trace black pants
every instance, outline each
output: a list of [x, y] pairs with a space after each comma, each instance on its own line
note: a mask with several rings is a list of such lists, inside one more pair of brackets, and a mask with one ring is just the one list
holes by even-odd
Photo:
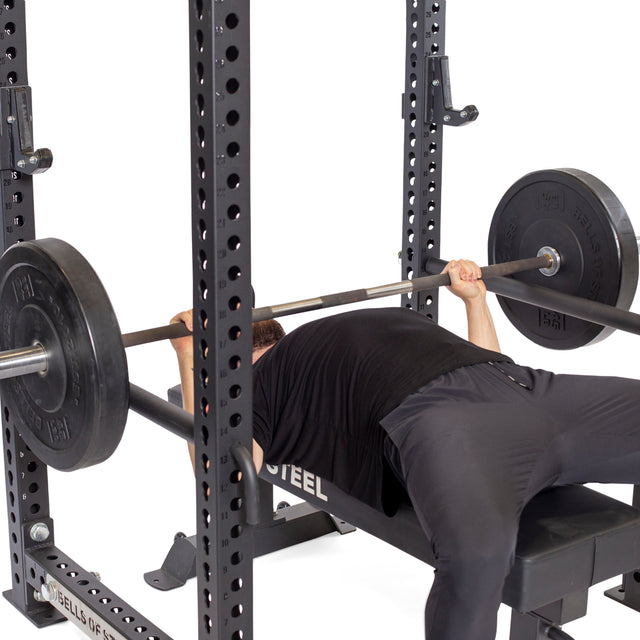
[[557, 375], [502, 363], [468, 366], [444, 375], [409, 397], [382, 421], [387, 434], [387, 457], [403, 481], [424, 530], [433, 545], [436, 561], [435, 579], [426, 605], [426, 640], [493, 640], [504, 581], [513, 564], [520, 515], [527, 502], [544, 488], [556, 485], [593, 482], [614, 483], [640, 483], [640, 381], [618, 378]]

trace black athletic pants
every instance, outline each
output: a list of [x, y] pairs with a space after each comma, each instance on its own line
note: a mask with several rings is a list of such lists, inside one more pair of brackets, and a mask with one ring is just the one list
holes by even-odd
[[426, 640], [494, 640], [496, 631], [496, 618], [505, 579], [513, 563], [520, 514], [528, 501], [544, 488], [556, 485], [593, 482], [616, 483], [640, 483], [640, 381], [617, 378], [557, 375], [509, 364], [499, 363], [465, 366], [439, 378], [409, 397], [382, 421], [387, 434], [386, 455], [403, 481], [424, 530], [433, 545], [436, 561], [435, 579], [426, 605]]

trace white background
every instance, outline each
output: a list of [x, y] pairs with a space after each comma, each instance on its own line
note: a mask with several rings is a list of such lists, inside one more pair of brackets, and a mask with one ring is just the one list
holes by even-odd
[[[28, 0], [29, 80], [34, 92], [36, 144], [54, 150], [54, 168], [35, 179], [37, 236], [61, 236], [78, 248], [101, 276], [125, 332], [166, 323], [176, 311], [191, 305], [190, 197], [187, 3], [170, 1]], [[252, 116], [253, 280], [260, 305], [399, 280], [400, 274], [403, 130], [400, 110], [404, 79], [405, 3], [377, 0], [274, 1], [253, 3], [252, 30], [253, 95]], [[621, 0], [493, 1], [449, 0], [446, 53], [450, 56], [454, 107], [475, 103], [482, 114], [470, 127], [446, 130], [442, 255], [486, 261], [486, 238], [493, 210], [505, 190], [524, 173], [540, 169], [575, 166], [598, 176], [618, 194], [638, 228], [640, 224], [637, 166], [638, 128], [638, 42], [635, 3]], [[160, 565], [176, 531], [195, 532], [193, 480], [184, 444], [133, 414], [116, 455], [98, 467], [67, 474], [50, 472], [51, 507], [59, 546], [177, 640], [196, 638], [196, 590], [193, 581], [181, 590], [160, 594], [146, 586], [141, 574]], [[358, 531], [346, 537], [332, 535], [255, 561], [255, 637], [263, 639], [421, 638], [424, 600], [431, 581], [431, 568]], [[576, 352], [553, 352], [532, 345], [511, 327], [492, 300], [503, 350], [523, 363], [564, 371], [637, 376], [638, 338], [618, 332], [602, 343]], [[603, 598], [600, 585], [592, 590], [589, 616], [566, 627], [580, 640], [636, 638], [640, 615]], [[161, 395], [178, 380], [171, 346], [163, 343], [128, 351], [131, 380]], [[39, 632], [0, 598], [0, 635], [6, 638], [55, 640], [82, 636], [70, 623]], [[444, 292], [441, 298], [441, 324], [464, 333], [459, 304]], [[0, 542], [0, 588], [9, 589], [11, 573], [7, 542]], [[501, 610], [499, 640], [507, 639], [509, 611]], [[610, 487], [606, 490], [627, 501], [630, 487]], [[285, 320], [288, 330], [314, 315]]]

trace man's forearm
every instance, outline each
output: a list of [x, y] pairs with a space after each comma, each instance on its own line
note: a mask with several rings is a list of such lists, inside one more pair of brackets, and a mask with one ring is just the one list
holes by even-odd
[[500, 352], [500, 347], [492, 317], [488, 306], [485, 299], [481, 300], [471, 300], [466, 303], [466, 309], [468, 325], [468, 337], [469, 341], [478, 346], [493, 351]]
[[[183, 408], [190, 413], [194, 414], [194, 386], [193, 363], [193, 358], [182, 354], [178, 356], [179, 370], [181, 385]], [[189, 444], [188, 447], [192, 464], [195, 470], [195, 453], [193, 444]]]
[[191, 413], [194, 413], [194, 400], [193, 361], [185, 357], [178, 357], [179, 369], [182, 393], [183, 408]]

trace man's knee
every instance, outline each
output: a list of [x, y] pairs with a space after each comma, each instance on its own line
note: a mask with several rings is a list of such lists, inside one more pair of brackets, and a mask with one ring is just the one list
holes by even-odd
[[446, 550], [436, 550], [436, 570], [438, 577], [449, 583], [449, 587], [452, 591], [451, 595], [464, 600], [471, 597], [475, 598], [484, 593], [487, 598], [494, 598], [501, 593], [504, 582], [514, 563], [517, 532], [507, 535], [503, 533], [487, 537], [470, 535], [464, 544], [459, 544], [454, 547], [446, 544]]

